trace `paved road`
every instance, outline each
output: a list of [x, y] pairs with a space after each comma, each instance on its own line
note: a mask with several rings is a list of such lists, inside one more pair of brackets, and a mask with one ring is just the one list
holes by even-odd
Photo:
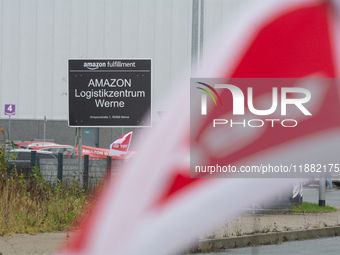
[[61, 232], [59, 233], [45, 233], [33, 235], [23, 234], [17, 234], [14, 236], [8, 236], [0, 237], [0, 252], [4, 255], [48, 255], [52, 253], [57, 247], [60, 247], [60, 243], [67, 238], [67, 234]]
[[[340, 237], [332, 237], [330, 238], [323, 238], [314, 240], [310, 240], [287, 242], [276, 245], [269, 245], [263, 246], [242, 248], [236, 249], [231, 249], [226, 252], [213, 253], [209, 253], [209, 255], [232, 255], [236, 254], [255, 255], [267, 255], [271, 254], [276, 255], [318, 255], [322, 254], [332, 255], [336, 255], [340, 254]], [[315, 203], [319, 203], [319, 189], [318, 185], [312, 185], [304, 189], [303, 197], [303, 201], [308, 202]], [[340, 189], [333, 185], [333, 190], [326, 190], [326, 205], [336, 205], [340, 206]]]
[[253, 247], [241, 248], [228, 250], [227, 252], [209, 253], [209, 255], [234, 255], [238, 254], [247, 255], [300, 255], [325, 255], [323, 254], [332, 255], [340, 255], [340, 237], [332, 237], [330, 238], [324, 238], [313, 240], [299, 241], [287, 242], [276, 245], [272, 245]]
[[[311, 186], [304, 188], [303, 197], [303, 201], [308, 202], [315, 203], [319, 203], [319, 187], [318, 185], [315, 185]], [[331, 190], [326, 190], [326, 205], [339, 205], [340, 207], [340, 189], [333, 185], [333, 189]]]

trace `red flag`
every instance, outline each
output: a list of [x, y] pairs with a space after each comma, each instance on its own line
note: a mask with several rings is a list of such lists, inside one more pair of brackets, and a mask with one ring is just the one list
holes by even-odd
[[[114, 185], [109, 185], [104, 192], [98, 205], [94, 209], [74, 242], [65, 250], [65, 254], [169, 254], [180, 251], [195, 237], [216, 226], [228, 217], [232, 217], [251, 202], [257, 202], [265, 200], [287, 188], [287, 183], [282, 179], [200, 179], [190, 178], [189, 165], [190, 158], [189, 127], [189, 115], [188, 92], [180, 99], [178, 104], [172, 105], [158, 126], [148, 138], [148, 142]], [[337, 77], [335, 50], [335, 15], [330, 1], [270, 1], [259, 5], [257, 9], [243, 15], [241, 24], [226, 30], [226, 40], [212, 49], [205, 61], [200, 77], [268, 77], [272, 78], [293, 77], [304, 77], [319, 74], [323, 77]], [[229, 152], [230, 147], [221, 149], [228, 161], [236, 164], [256, 161], [253, 155], [265, 158], [279, 148], [291, 148], [286, 142], [294, 142], [298, 139], [308, 136], [316, 136], [339, 130], [340, 122], [330, 117], [338, 113], [339, 105], [338, 95], [335, 87], [325, 87], [322, 99], [316, 107], [317, 113], [307, 120], [300, 123], [306, 127], [305, 132], [296, 134], [284, 128], [280, 134], [274, 134], [271, 129], [267, 129], [250, 142], [239, 144], [244, 134], [233, 134], [232, 138], [239, 147]], [[214, 157], [211, 150], [202, 146], [203, 138], [209, 131], [208, 120], [224, 113], [218, 108], [213, 108], [205, 122], [197, 120], [192, 140], [201, 149], [208, 164], [217, 164], [219, 159]], [[260, 89], [255, 98], [267, 95], [267, 88]]]
[[122, 136], [115, 141], [110, 145], [110, 155], [118, 155], [118, 156], [127, 154], [130, 144], [133, 132], [130, 132]]

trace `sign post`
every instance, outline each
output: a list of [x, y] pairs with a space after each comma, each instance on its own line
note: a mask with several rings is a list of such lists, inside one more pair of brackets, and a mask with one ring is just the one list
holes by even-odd
[[10, 136], [11, 138], [10, 133], [11, 127], [10, 125], [11, 115], [15, 115], [15, 105], [13, 104], [5, 104], [5, 109], [4, 114], [9, 116], [9, 131], [8, 129], [9, 137], [9, 142], [10, 140]]
[[46, 125], [47, 119], [45, 114], [44, 119], [44, 135], [43, 140], [46, 141]]
[[78, 173], [78, 177], [80, 183], [81, 181], [80, 182], [81, 179], [82, 163], [82, 131], [81, 127], [78, 127], [78, 169], [79, 167]]

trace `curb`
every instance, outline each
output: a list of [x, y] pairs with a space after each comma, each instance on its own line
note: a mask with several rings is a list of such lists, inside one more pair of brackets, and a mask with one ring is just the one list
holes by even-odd
[[202, 240], [198, 242], [198, 247], [205, 249], [203, 250], [226, 249], [237, 248], [250, 246], [255, 245], [263, 245], [276, 244], [287, 241], [294, 241], [299, 240], [314, 239], [322, 237], [327, 237], [336, 236], [340, 235], [340, 226], [336, 227], [330, 227], [314, 229], [293, 231], [281, 232], [270, 233], [262, 234], [262, 233], [254, 235], [234, 237], [227, 238], [217, 239]]

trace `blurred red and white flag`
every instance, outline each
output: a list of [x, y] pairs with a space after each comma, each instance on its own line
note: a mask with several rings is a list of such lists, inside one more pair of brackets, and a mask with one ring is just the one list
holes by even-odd
[[113, 142], [110, 146], [110, 155], [118, 155], [118, 156], [122, 155], [127, 154], [131, 141], [132, 136], [133, 132], [132, 131], [122, 136]]
[[[221, 159], [214, 156], [214, 147], [204, 146], [205, 136], [209, 131], [208, 120], [229, 113], [231, 109], [214, 108], [204, 121], [196, 120], [190, 141], [190, 123], [188, 79], [179, 84], [185, 91], [182, 96], [166, 108], [167, 113], [157, 126], [145, 138], [148, 142], [139, 147], [138, 154], [114, 183], [107, 186], [79, 232], [62, 254], [158, 254], [173, 254], [188, 246], [195, 237], [221, 225], [225, 219], [235, 216], [245, 207], [252, 203], [259, 203], [267, 200], [287, 189], [290, 184], [283, 179], [199, 178], [190, 178], [190, 144], [198, 147], [207, 164], [217, 164]], [[304, 0], [298, 1], [270, 1], [257, 2], [256, 8], [240, 12], [240, 22], [224, 28], [224, 36], [217, 44], [212, 46], [205, 55], [202, 70], [196, 75], [200, 77], [282, 78], [318, 76], [334, 78], [338, 76], [338, 29], [339, 21], [335, 6], [331, 1]], [[340, 116], [339, 93], [337, 86], [326, 86], [320, 96], [313, 115], [299, 122], [299, 126], [305, 127], [303, 132], [294, 133], [292, 129], [282, 128], [279, 134], [266, 127], [259, 133], [233, 133], [230, 137], [236, 147], [218, 147], [230, 164], [251, 163], [259, 158], [271, 158], [273, 152], [294, 149], [300, 140], [305, 147], [321, 138], [321, 146], [325, 146], [326, 154], [332, 154], [334, 137], [340, 137], [340, 119], [333, 116]], [[268, 93], [268, 88], [261, 88], [254, 98], [260, 98]], [[220, 136], [207, 136], [209, 141], [220, 140]]]

